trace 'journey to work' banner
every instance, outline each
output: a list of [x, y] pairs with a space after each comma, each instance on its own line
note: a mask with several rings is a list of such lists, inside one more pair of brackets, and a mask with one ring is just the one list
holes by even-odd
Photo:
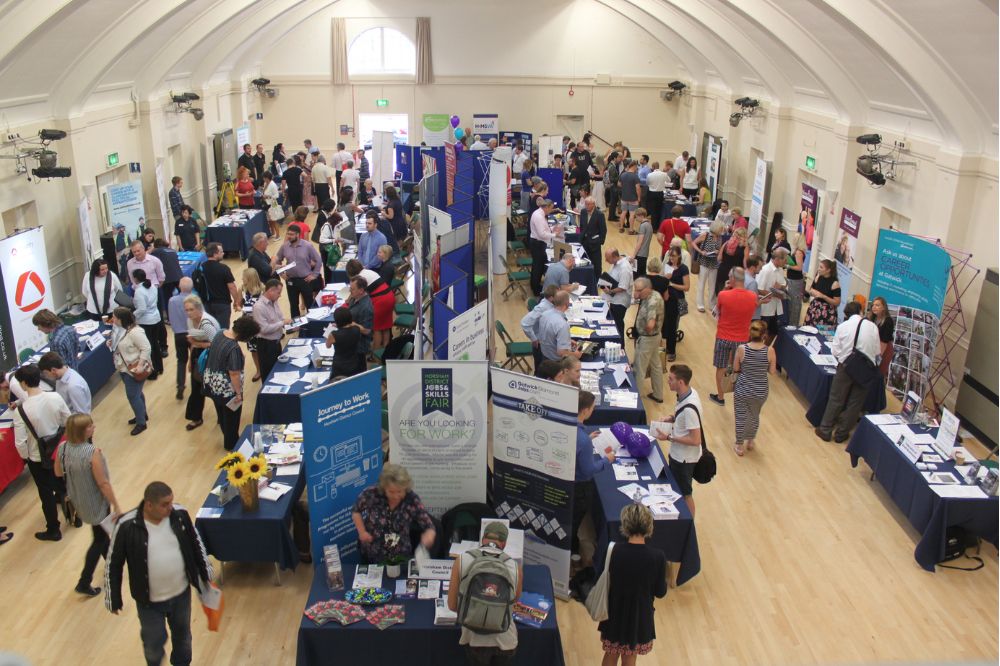
[[498, 516], [509, 518], [512, 526], [526, 529], [524, 553], [525, 563], [547, 565], [552, 573], [555, 592], [564, 598], [569, 596], [569, 584], [573, 487], [575, 478], [578, 389], [494, 367], [491, 371], [493, 394], [494, 494]]
[[345, 567], [360, 562], [357, 547], [358, 534], [351, 517], [354, 502], [362, 490], [377, 483], [382, 466], [381, 401], [381, 373], [376, 369], [304, 393], [301, 397], [301, 419], [303, 426], [303, 459], [305, 466], [310, 517], [313, 562], [323, 562], [323, 546], [336, 544]]
[[437, 518], [456, 505], [468, 502], [486, 502], [487, 434], [487, 365], [485, 361], [387, 361], [390, 449], [392, 462], [405, 466], [413, 479], [415, 489], [428, 511]]

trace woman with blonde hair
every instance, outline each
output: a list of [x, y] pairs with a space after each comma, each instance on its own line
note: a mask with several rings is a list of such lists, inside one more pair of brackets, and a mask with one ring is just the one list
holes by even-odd
[[67, 494], [72, 500], [80, 519], [92, 526], [92, 541], [86, 553], [84, 565], [75, 589], [79, 593], [92, 597], [100, 594], [100, 588], [92, 587], [91, 583], [99, 558], [106, 555], [110, 543], [109, 532], [100, 524], [111, 515], [112, 519], [121, 513], [109, 476], [107, 462], [101, 450], [92, 443], [95, 426], [91, 417], [85, 414], [73, 414], [67, 420], [65, 430], [65, 440], [57, 449], [54, 471], [56, 476], [65, 478]]
[[[253, 307], [259, 299], [264, 290], [264, 286], [260, 280], [258, 272], [253, 268], [245, 268], [242, 274], [242, 284], [241, 289], [243, 296], [242, 308], [244, 313], [252, 315]], [[261, 380], [259, 355], [256, 346], [252, 340], [247, 343], [247, 348], [251, 353], [255, 366], [255, 373], [252, 379], [255, 382]]]
[[804, 233], [798, 232], [793, 235], [790, 245], [791, 249], [786, 263], [786, 276], [788, 299], [788, 308], [784, 310], [788, 313], [788, 325], [798, 326], [801, 320], [801, 311], [803, 300], [805, 284], [804, 275], [804, 265], [806, 250], [806, 241]]
[[726, 227], [725, 223], [718, 218], [710, 224], [709, 229], [691, 243], [697, 252], [697, 260], [700, 266], [698, 289], [696, 293], [697, 307], [699, 312], [705, 312], [705, 291], [709, 290], [710, 300], [708, 309], [714, 309], [716, 300], [714, 291], [718, 273], [719, 263], [719, 252], [722, 247], [721, 237]]
[[746, 451], [755, 449], [755, 440], [759, 426], [759, 415], [769, 393], [768, 373], [776, 374], [776, 356], [773, 348], [763, 341], [768, 328], [762, 320], [756, 320], [751, 323], [749, 331], [749, 341], [739, 346], [734, 358], [733, 369], [737, 376], [734, 392], [734, 405], [736, 438], [734, 449], [738, 456], [743, 456]]
[[377, 484], [361, 491], [352, 508], [352, 520], [359, 536], [359, 550], [362, 563], [381, 563], [392, 557], [408, 557], [413, 553], [414, 545], [410, 539], [411, 532], [420, 530], [420, 543], [428, 548], [433, 545], [436, 533], [432, 519], [416, 493], [412, 490], [412, 479], [405, 467], [397, 464], [384, 464]]
[[619, 662], [624, 666], [634, 666], [638, 655], [646, 655], [652, 650], [655, 633], [653, 599], [664, 597], [667, 592], [666, 573], [666, 557], [662, 550], [648, 546], [645, 541], [653, 534], [654, 520], [651, 510], [640, 503], [628, 503], [620, 513], [621, 533], [627, 541], [618, 543], [611, 550], [605, 563], [608, 573], [607, 607], [608, 618], [598, 624], [604, 653], [601, 666], [616, 666]]

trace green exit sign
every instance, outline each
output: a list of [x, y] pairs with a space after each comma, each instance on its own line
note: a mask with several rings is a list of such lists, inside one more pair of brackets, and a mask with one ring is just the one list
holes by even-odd
[[107, 155], [107, 165], [109, 168], [119, 165], [119, 154], [116, 152]]
[[816, 167], [816, 161], [815, 157], [811, 156], [806, 156], [805, 162], [807, 169], [814, 170]]
[[389, 105], [389, 101], [390, 100], [382, 98], [384, 99], [377, 99], [376, 102], [376, 106], [379, 107], [386, 107]]

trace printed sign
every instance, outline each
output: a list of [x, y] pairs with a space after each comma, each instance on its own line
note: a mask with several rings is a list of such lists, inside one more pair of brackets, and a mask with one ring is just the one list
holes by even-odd
[[0, 241], [0, 275], [3, 281], [5, 301], [0, 318], [0, 326], [5, 370], [17, 364], [17, 356], [26, 349], [38, 349], [47, 343], [46, 335], [38, 330], [31, 321], [34, 314], [44, 308], [54, 311], [52, 292], [43, 231], [40, 226], [14, 234]]
[[452, 129], [450, 123], [450, 114], [423, 114], [422, 119], [423, 141], [428, 146], [443, 146], [446, 141], [453, 140]]
[[107, 192], [110, 222], [118, 235], [124, 235], [124, 240], [126, 247], [140, 235], [139, 229], [145, 227], [145, 214], [141, 180], [135, 180], [125, 183], [117, 184], [108, 186]]
[[448, 360], [487, 360], [487, 345], [489, 333], [488, 310], [488, 302], [484, 300], [472, 308], [454, 317], [449, 323], [448, 348]]
[[494, 138], [499, 138], [499, 119], [498, 114], [473, 114], [473, 136], [478, 135], [481, 141], [485, 143]]

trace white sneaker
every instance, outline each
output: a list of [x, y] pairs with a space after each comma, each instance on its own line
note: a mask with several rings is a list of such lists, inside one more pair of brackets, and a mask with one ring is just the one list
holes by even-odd
[[702, 306], [698, 306], [697, 309], [699, 312], [703, 313], [705, 312], [705, 308]]

